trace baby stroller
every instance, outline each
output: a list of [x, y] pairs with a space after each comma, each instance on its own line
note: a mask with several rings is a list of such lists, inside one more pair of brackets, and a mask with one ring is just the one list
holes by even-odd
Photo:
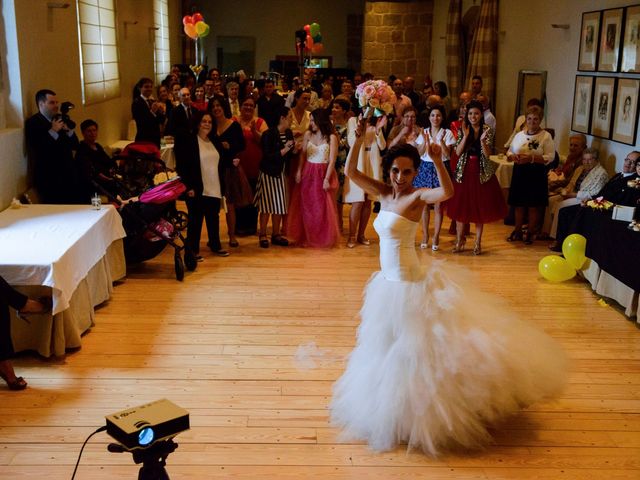
[[186, 270], [193, 271], [197, 268], [197, 259], [188, 247], [181, 232], [186, 229], [188, 218], [185, 212], [177, 210], [176, 201], [186, 188], [174, 172], [169, 171], [160, 158], [160, 153], [155, 145], [143, 142], [128, 145], [116, 159], [118, 163], [118, 173], [112, 183], [116, 186], [113, 191], [107, 191], [104, 186], [93, 182], [97, 189], [108, 197], [119, 209], [127, 236], [124, 240], [125, 257], [128, 264], [137, 264], [155, 257], [168, 245], [174, 247], [174, 263], [176, 279], [182, 281]]

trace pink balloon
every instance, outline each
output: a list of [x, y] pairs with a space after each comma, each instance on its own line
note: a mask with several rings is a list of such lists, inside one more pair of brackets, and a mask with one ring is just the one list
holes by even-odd
[[183, 17], [183, 25], [194, 24], [192, 16], [188, 15], [187, 15]]

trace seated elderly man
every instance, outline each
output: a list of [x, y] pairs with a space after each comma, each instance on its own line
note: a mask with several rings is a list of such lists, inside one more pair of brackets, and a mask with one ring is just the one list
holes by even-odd
[[[637, 180], [640, 176], [640, 151], [631, 151], [624, 160], [622, 171], [613, 176], [595, 196], [595, 198], [603, 197], [604, 199], [612, 202], [617, 205], [632, 206], [640, 207], [639, 203], [640, 199], [640, 189], [634, 187], [632, 180]], [[561, 245], [564, 240], [574, 229], [574, 224], [581, 214], [583, 205], [575, 205], [563, 209], [557, 213], [557, 225], [556, 240], [548, 247], [554, 251], [561, 251]]]
[[560, 189], [566, 187], [570, 180], [574, 171], [580, 164], [582, 159], [582, 155], [587, 145], [586, 135], [579, 133], [573, 133], [569, 139], [569, 153], [565, 162], [560, 166], [548, 174], [549, 194], [559, 193]]
[[582, 165], [576, 169], [566, 187], [561, 190], [559, 195], [550, 196], [548, 207], [546, 211], [542, 229], [543, 235], [548, 234], [551, 238], [556, 238], [558, 219], [558, 213], [561, 209], [575, 205], [595, 197], [605, 185], [608, 179], [608, 175], [606, 171], [599, 163], [599, 153], [597, 149], [592, 148], [588, 148], [584, 150], [582, 157]]

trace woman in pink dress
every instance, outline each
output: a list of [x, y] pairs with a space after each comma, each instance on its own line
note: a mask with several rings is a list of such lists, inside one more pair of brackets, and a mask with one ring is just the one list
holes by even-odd
[[309, 129], [304, 136], [301, 155], [295, 178], [296, 182], [293, 192], [289, 211], [288, 232], [290, 239], [299, 246], [322, 247], [332, 247], [336, 245], [340, 236], [337, 220], [336, 194], [338, 186], [338, 179], [334, 168], [338, 149], [338, 141], [327, 110], [318, 109], [311, 112]]

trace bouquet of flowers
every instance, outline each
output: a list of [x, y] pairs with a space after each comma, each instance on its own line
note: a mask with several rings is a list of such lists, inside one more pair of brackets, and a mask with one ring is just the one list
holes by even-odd
[[607, 200], [606, 200], [602, 197], [598, 197], [598, 198], [587, 201], [587, 206], [596, 210], [609, 210], [613, 207], [613, 203]]
[[396, 101], [396, 97], [390, 86], [385, 82], [381, 80], [369, 80], [362, 83], [357, 86], [355, 94], [361, 108], [365, 109], [364, 116], [367, 117], [374, 113], [377, 117], [385, 114], [389, 114], [393, 112], [393, 108]]

